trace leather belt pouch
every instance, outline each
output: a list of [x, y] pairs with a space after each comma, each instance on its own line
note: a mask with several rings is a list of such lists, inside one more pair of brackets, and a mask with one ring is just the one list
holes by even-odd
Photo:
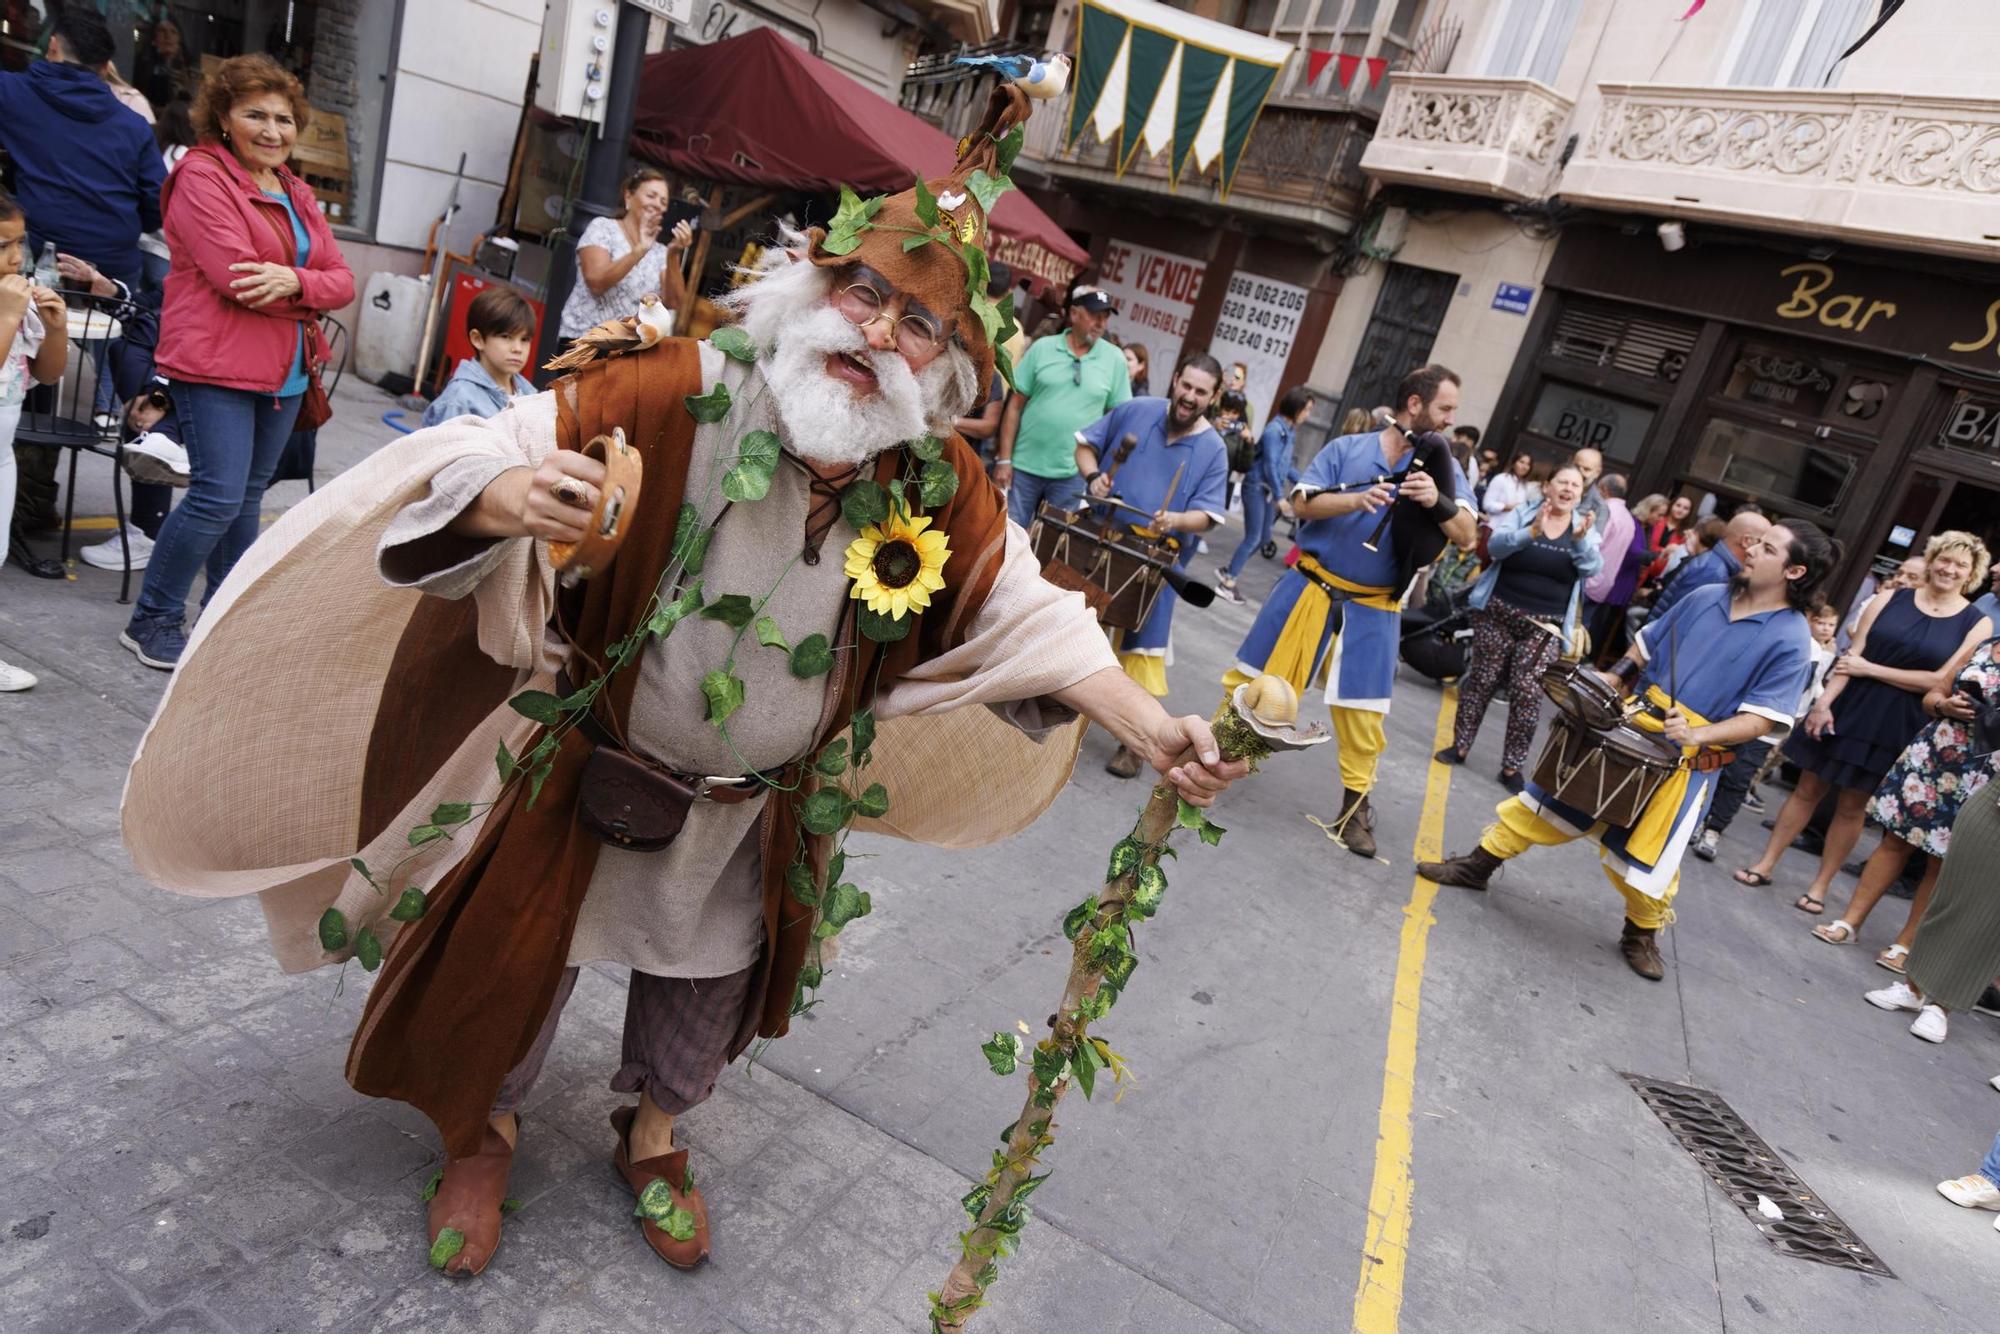
[[611, 846], [639, 853], [664, 850], [679, 835], [696, 794], [696, 786], [617, 747], [599, 744], [587, 759], [579, 782], [578, 821], [589, 833]]

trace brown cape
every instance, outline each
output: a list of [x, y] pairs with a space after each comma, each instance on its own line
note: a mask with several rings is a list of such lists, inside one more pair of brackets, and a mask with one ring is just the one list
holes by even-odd
[[[591, 744], [572, 732], [532, 810], [515, 790], [488, 814], [468, 855], [430, 892], [428, 913], [400, 934], [371, 993], [350, 1053], [347, 1078], [362, 1093], [411, 1102], [438, 1124], [450, 1155], [475, 1153], [498, 1087], [540, 1031], [561, 974], [599, 846], [573, 819], [579, 773]], [[558, 387], [558, 444], [573, 449], [620, 424], [645, 461], [642, 507], [614, 564], [563, 601], [564, 626], [579, 653], [602, 662], [608, 645], [638, 623], [668, 563], [696, 425], [682, 399], [702, 389], [697, 344], [679, 339], [586, 368]], [[515, 687], [517, 676], [480, 653], [469, 604], [424, 599], [402, 635], [376, 717], [364, 776], [360, 844], [375, 839], [425, 782]], [[1000, 568], [1006, 541], [1005, 507], [968, 446], [953, 436], [945, 454], [961, 480], [955, 497], [931, 516], [951, 541], [944, 588], [904, 640], [882, 646], [858, 635], [850, 608], [832, 678], [837, 704], [823, 717], [821, 745], [845, 728], [851, 715], [915, 665], [960, 643]], [[800, 830], [791, 797], [773, 794], [761, 823], [765, 946], [734, 1052], [786, 1030], [815, 915], [786, 891], [782, 875], [802, 846], [816, 867], [824, 867], [830, 840]], [[637, 674], [628, 668], [600, 696], [598, 709], [622, 720], [630, 710]], [[894, 449], [875, 464], [880, 482], [895, 476], [904, 453]], [[798, 785], [802, 769], [795, 764], [780, 781]]]

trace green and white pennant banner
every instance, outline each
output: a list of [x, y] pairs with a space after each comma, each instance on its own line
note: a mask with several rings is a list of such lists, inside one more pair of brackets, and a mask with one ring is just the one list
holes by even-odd
[[1226, 196], [1251, 133], [1292, 46], [1149, 0], [1082, 0], [1074, 78], [1074, 93], [1064, 143], [1071, 147], [1088, 124], [1100, 140], [1117, 144], [1117, 169], [1122, 175], [1142, 148], [1150, 157], [1168, 151], [1170, 177], [1177, 185], [1189, 159], [1204, 173], [1220, 159], [1220, 192]]

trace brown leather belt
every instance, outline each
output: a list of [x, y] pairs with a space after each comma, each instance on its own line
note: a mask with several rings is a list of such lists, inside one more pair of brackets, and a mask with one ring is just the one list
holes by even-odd
[[[767, 789], [766, 778], [775, 779], [779, 774], [736, 776], [698, 776], [679, 773], [649, 758], [636, 755], [609, 733], [591, 712], [584, 712], [579, 719], [576, 729], [596, 746], [630, 756], [644, 767], [652, 778], [670, 787], [678, 789], [691, 798], [705, 800], [722, 805], [740, 804], [751, 800]], [[564, 673], [558, 673], [557, 692], [566, 698], [575, 688]]]

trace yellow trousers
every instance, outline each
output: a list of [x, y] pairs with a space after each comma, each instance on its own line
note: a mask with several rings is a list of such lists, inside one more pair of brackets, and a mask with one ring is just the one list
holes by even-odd
[[[1376, 778], [1380, 758], [1386, 746], [1384, 715], [1374, 711], [1330, 706], [1331, 722], [1339, 750], [1339, 766], [1344, 788], [1364, 794], [1371, 790]], [[1233, 668], [1223, 678], [1224, 693], [1230, 694], [1253, 677]]]
[[1122, 651], [1118, 653], [1120, 665], [1127, 675], [1155, 697], [1164, 698], [1169, 694], [1164, 656]]
[[[1481, 847], [1496, 857], [1510, 859], [1535, 846], [1559, 846], [1580, 837], [1594, 837], [1607, 827], [1600, 822], [1582, 835], [1569, 833], [1550, 823], [1517, 796], [1502, 802], [1496, 810], [1497, 822], [1486, 831], [1481, 840]], [[1671, 904], [1678, 888], [1678, 874], [1669, 884], [1663, 897], [1656, 899], [1629, 886], [1606, 865], [1605, 874], [1625, 900], [1627, 918], [1639, 928], [1658, 929], [1673, 921]]]

